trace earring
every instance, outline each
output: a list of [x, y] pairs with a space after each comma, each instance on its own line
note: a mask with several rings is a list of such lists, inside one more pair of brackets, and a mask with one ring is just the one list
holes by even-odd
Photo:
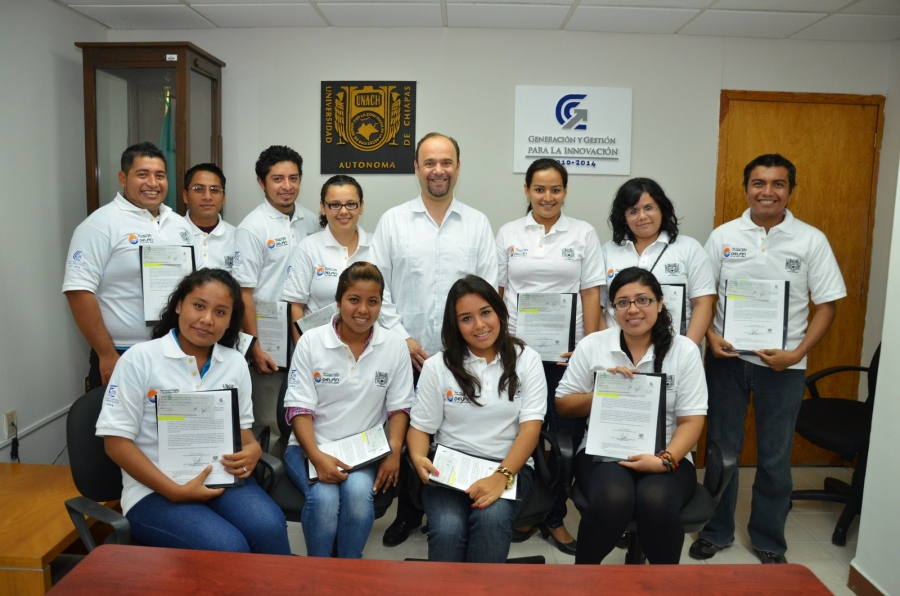
[[178, 313], [180, 313], [180, 307], [176, 307], [176, 308], [175, 312]]

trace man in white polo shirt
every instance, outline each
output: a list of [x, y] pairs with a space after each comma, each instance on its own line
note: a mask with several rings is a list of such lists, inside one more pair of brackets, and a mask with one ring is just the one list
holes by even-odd
[[[318, 219], [312, 212], [296, 204], [302, 175], [302, 157], [290, 147], [274, 145], [263, 151], [258, 158], [255, 168], [258, 183], [264, 194], [265, 201], [247, 215], [236, 230], [233, 275], [241, 287], [245, 308], [243, 332], [254, 337], [258, 336], [255, 301], [275, 302], [280, 300], [294, 249], [301, 240], [319, 230]], [[259, 342], [255, 342], [249, 354], [252, 362], [250, 371], [253, 388], [254, 417], [257, 422], [267, 425], [271, 432], [270, 451], [280, 454], [284, 446], [279, 447], [280, 436], [276, 419], [277, 399], [286, 369], [280, 369], [272, 357], [261, 348]]]
[[[805, 389], [806, 354], [824, 337], [836, 314], [835, 301], [847, 295], [841, 273], [826, 236], [819, 230], [796, 219], [787, 208], [796, 180], [796, 166], [779, 154], [764, 154], [751, 161], [744, 170], [744, 187], [749, 207], [742, 216], [715, 229], [706, 244], [718, 290], [717, 313], [707, 335], [706, 374], [709, 391], [708, 438], [741, 452], [743, 441], [743, 428], [751, 391], [756, 419], [758, 460], [748, 530], [754, 550], [762, 563], [786, 563], [784, 529], [790, 505], [792, 486], [790, 460], [796, 419]], [[740, 355], [723, 336], [726, 281], [740, 279], [789, 281], [786, 349], [763, 349]], [[738, 492], [738, 475], [734, 476], [726, 489], [713, 517], [690, 548], [690, 557], [705, 560], [734, 542], [734, 515]], [[810, 298], [817, 307], [807, 326]]]
[[188, 209], [185, 217], [192, 230], [197, 267], [221, 268], [231, 273], [234, 253], [235, 227], [223, 220], [220, 213], [226, 201], [225, 187], [226, 181], [223, 171], [213, 163], [200, 163], [189, 169], [185, 174], [184, 181], [183, 200]]
[[[411, 358], [417, 374], [426, 359], [442, 350], [441, 329], [444, 307], [449, 290], [453, 283], [468, 274], [478, 275], [497, 287], [498, 262], [490, 223], [484, 214], [456, 200], [453, 193], [460, 169], [459, 147], [455, 139], [439, 133], [429, 133], [418, 142], [414, 166], [422, 190], [419, 197], [389, 210], [382, 216], [376, 228], [372, 244], [373, 261], [380, 269], [402, 325], [391, 328], [407, 338]], [[405, 541], [411, 531], [420, 525], [423, 513], [415, 508], [406, 490], [399, 490], [398, 517], [385, 532], [383, 542], [386, 546], [394, 546]], [[402, 466], [400, 486], [405, 487], [409, 466]]]
[[69, 303], [77, 326], [91, 347], [88, 389], [107, 384], [120, 354], [133, 345], [150, 339], [152, 329], [145, 323], [139, 253], [139, 245], [191, 245], [191, 231], [184, 219], [163, 204], [168, 188], [165, 156], [154, 144], [145, 142], [128, 147], [121, 156], [121, 170], [117, 177], [123, 190], [111, 202], [93, 212], [75, 229], [70, 244], [62, 289]]

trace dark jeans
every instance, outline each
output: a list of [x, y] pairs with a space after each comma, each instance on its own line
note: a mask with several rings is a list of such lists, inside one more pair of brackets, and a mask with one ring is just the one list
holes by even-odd
[[582, 450], [576, 457], [574, 464], [576, 481], [589, 500], [589, 508], [581, 514], [575, 560], [575, 564], [599, 564], [613, 550], [632, 519], [636, 520], [640, 546], [652, 564], [678, 564], [685, 535], [679, 512], [692, 497], [696, 489], [696, 469], [690, 461], [683, 459], [678, 469], [671, 473], [650, 474], [633, 471], [614, 462], [596, 462]]
[[[583, 438], [585, 430], [585, 418], [566, 418], [560, 417], [556, 410], [555, 401], [556, 389], [567, 368], [553, 363], [544, 362], [543, 366], [547, 385], [547, 412], [545, 416], [545, 421], [551, 433], [556, 434], [561, 430], [571, 430], [573, 434], [573, 448], [577, 449]], [[555, 490], [553, 508], [545, 519], [545, 524], [550, 528], [557, 528], [563, 525], [563, 521], [567, 513], [567, 498], [565, 480], [561, 479], [556, 485]], [[550, 467], [556, 465], [555, 461], [550, 461]]]
[[[748, 532], [754, 549], [783, 555], [787, 551], [784, 529], [790, 505], [792, 482], [790, 463], [796, 420], [805, 388], [805, 369], [789, 369], [780, 372], [736, 358], [715, 358], [708, 349], [706, 357], [706, 375], [709, 391], [708, 438], [741, 452], [744, 436], [744, 421], [752, 391], [757, 433], [757, 468], [753, 485], [751, 511]], [[700, 537], [717, 546], [729, 546], [734, 540], [734, 517], [739, 485], [736, 473], [723, 494], [713, 518], [700, 533]]]

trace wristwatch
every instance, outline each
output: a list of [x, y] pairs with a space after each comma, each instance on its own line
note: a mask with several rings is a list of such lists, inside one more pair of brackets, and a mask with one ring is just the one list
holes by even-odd
[[502, 465], [501, 465], [494, 471], [502, 474], [507, 477], [506, 488], [507, 490], [512, 488], [515, 481], [515, 477], [509, 469]]

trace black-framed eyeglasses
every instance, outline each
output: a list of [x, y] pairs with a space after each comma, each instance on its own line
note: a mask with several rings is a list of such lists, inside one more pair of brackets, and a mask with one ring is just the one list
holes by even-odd
[[330, 210], [335, 211], [339, 211], [343, 208], [345, 208], [349, 211], [353, 211], [358, 209], [362, 203], [354, 201], [352, 202], [343, 203], [337, 202], [323, 202]]
[[614, 310], [623, 311], [629, 309], [632, 304], [634, 304], [639, 308], [646, 308], [658, 299], [654, 297], [653, 298], [645, 296], [640, 296], [634, 300], [628, 300], [624, 298], [618, 300], [613, 303]]
[[207, 187], [202, 185], [191, 185], [190, 190], [196, 193], [203, 194], [208, 190], [211, 195], [216, 196], [224, 193], [224, 188], [217, 186], [211, 186]]

